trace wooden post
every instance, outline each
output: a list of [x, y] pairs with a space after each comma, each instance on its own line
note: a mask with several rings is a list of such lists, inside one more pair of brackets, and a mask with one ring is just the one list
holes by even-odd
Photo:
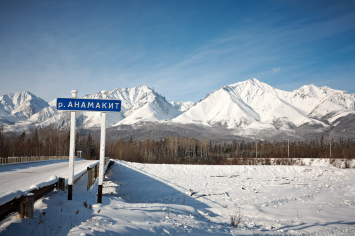
[[61, 177], [58, 179], [57, 188], [63, 191], [65, 191], [65, 178], [61, 178]]
[[87, 168], [87, 190], [89, 190], [92, 185], [92, 168], [88, 167]]
[[95, 179], [97, 178], [97, 171], [98, 173], [97, 168], [99, 166], [95, 165], [94, 169], [95, 168], [94, 180]]
[[92, 169], [91, 180], [93, 184], [95, 181], [95, 173], [96, 167], [95, 165]]
[[33, 219], [34, 205], [34, 195], [33, 193], [29, 193], [29, 194], [21, 196], [20, 200], [19, 198], [18, 211], [17, 217], [18, 219], [22, 218], [26, 218]]

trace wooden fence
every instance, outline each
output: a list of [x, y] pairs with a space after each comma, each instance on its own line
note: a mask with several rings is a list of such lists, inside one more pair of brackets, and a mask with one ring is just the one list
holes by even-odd
[[41, 161], [48, 160], [67, 159], [69, 159], [69, 157], [67, 156], [36, 156], [34, 157], [14, 157], [4, 158], [0, 158], [0, 164], [7, 164], [25, 162]]

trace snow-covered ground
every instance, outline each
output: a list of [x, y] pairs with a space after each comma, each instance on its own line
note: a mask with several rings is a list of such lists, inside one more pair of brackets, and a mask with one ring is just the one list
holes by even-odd
[[[66, 193], [59, 191], [51, 194], [35, 203], [35, 219], [17, 219], [13, 217], [0, 224], [0, 235], [188, 235], [300, 235], [355, 235], [355, 188], [353, 181], [355, 174], [355, 169], [344, 169], [328, 166], [229, 166], [142, 164], [117, 161], [105, 177], [103, 204], [96, 204], [97, 185], [87, 192], [85, 176], [75, 186], [76, 191], [73, 196], [73, 201], [66, 201]], [[234, 217], [236, 227], [231, 227], [230, 217]]]

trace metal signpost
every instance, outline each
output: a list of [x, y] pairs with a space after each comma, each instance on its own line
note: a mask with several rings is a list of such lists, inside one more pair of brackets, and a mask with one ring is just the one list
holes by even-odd
[[99, 178], [98, 193], [98, 203], [102, 203], [102, 189], [104, 170], [105, 145], [106, 135], [106, 112], [121, 112], [121, 100], [108, 100], [106, 91], [102, 91], [103, 99], [87, 99], [77, 98], [77, 91], [73, 89], [72, 94], [72, 98], [57, 98], [57, 102], [56, 106], [58, 111], [71, 111], [71, 119], [70, 142], [69, 165], [68, 192], [68, 200], [72, 200], [72, 188], [74, 176], [74, 167], [75, 145], [75, 130], [76, 126], [75, 111], [86, 111], [101, 112], [101, 128], [100, 151]]

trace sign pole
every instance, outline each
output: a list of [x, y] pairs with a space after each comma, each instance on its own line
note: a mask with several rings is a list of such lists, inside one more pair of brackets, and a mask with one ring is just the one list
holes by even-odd
[[[105, 152], [106, 130], [106, 112], [121, 112], [121, 101], [116, 99], [107, 99], [107, 91], [102, 91], [102, 99], [89, 99], [77, 98], [77, 91], [73, 89], [72, 94], [72, 98], [57, 98], [57, 102], [56, 107], [58, 111], [71, 111], [71, 120], [70, 141], [69, 164], [68, 191], [68, 200], [72, 200], [72, 188], [74, 177], [74, 168], [75, 146], [76, 123], [75, 116], [75, 111], [88, 111], [101, 112], [101, 128], [100, 151], [99, 178], [98, 189], [98, 203], [102, 203], [102, 187], [104, 176], [104, 164]], [[81, 158], [81, 150], [80, 153]]]
[[[104, 164], [105, 152], [106, 132], [106, 112], [101, 112], [101, 130], [100, 149], [100, 156], [99, 173], [98, 192], [98, 198], [97, 203], [102, 203], [102, 187], [104, 175]], [[102, 93], [103, 99], [107, 99], [107, 93], [106, 91], [102, 91]]]
[[[70, 142], [69, 161], [69, 167], [68, 186], [68, 200], [72, 200], [72, 188], [74, 176], [74, 168], [75, 148], [75, 135], [76, 121], [75, 116], [76, 112], [72, 110], [71, 115], [71, 121], [70, 138]], [[71, 92], [72, 94], [72, 98], [76, 98], [77, 96], [77, 92], [76, 90], [72, 90]]]

